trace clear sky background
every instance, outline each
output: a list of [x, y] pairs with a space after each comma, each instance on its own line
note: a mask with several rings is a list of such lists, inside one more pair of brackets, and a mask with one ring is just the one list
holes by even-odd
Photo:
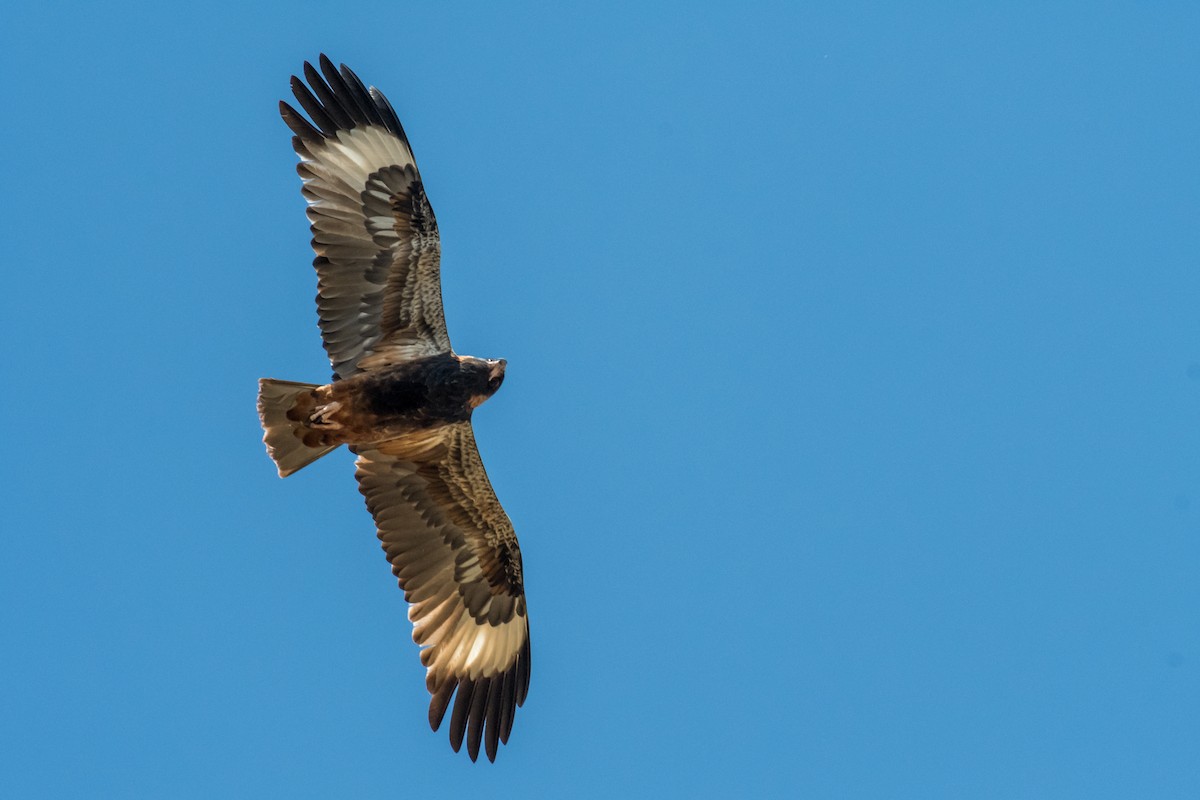
[[[0, 620], [0, 797], [415, 797], [1196, 798], [1200, 793], [1200, 19], [1195, 3], [589, 4], [585, 6], [302, 2], [265, 4], [13, 4], [0, 27], [5, 290], [0, 297], [6, 374]], [[253, 401], [259, 376], [322, 381], [330, 372], [317, 334], [309, 238], [288, 132], [275, 111], [292, 74], [323, 50], [387, 92], [408, 130], [441, 227], [447, 321], [459, 352], [509, 359], [507, 383], [475, 417], [485, 463], [522, 540], [533, 635], [532, 691], [496, 764], [471, 763], [426, 726], [427, 695], [403, 606], [343, 451], [281, 482], [264, 451]]]

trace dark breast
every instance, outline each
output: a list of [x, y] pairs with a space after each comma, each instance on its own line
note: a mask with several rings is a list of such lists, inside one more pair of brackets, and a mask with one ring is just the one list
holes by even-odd
[[418, 426], [461, 421], [469, 418], [471, 410], [467, 403], [470, 393], [461, 376], [458, 362], [448, 353], [385, 369], [366, 377], [361, 389], [361, 398], [368, 411], [383, 420], [406, 420]]

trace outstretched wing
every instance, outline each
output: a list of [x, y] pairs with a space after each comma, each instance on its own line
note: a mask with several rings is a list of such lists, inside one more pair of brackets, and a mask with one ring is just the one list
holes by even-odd
[[403, 128], [386, 98], [372, 86], [369, 90], [345, 64], [338, 71], [325, 55], [320, 56], [320, 73], [305, 61], [304, 74], [309, 86], [293, 75], [290, 87], [311, 122], [285, 102], [280, 103], [281, 116], [295, 134], [293, 145], [301, 160], [297, 168], [302, 178], [319, 281], [317, 301], [321, 334], [337, 380], [367, 368], [451, 350], [443, 314], [440, 280], [440, 242], [437, 225]]
[[507, 742], [516, 708], [524, 703], [530, 678], [530, 645], [520, 552], [513, 527], [495, 495], [478, 452], [469, 421], [417, 433], [370, 448], [358, 448], [356, 478], [378, 528], [379, 538], [408, 601], [414, 640], [423, 647], [420, 660], [427, 669], [427, 687], [432, 695], [429, 711], [430, 726], [437, 730], [455, 694], [450, 725], [451, 745], [458, 752], [465, 735], [471, 760], [476, 759], [482, 739], [489, 760], [494, 760], [498, 742]]

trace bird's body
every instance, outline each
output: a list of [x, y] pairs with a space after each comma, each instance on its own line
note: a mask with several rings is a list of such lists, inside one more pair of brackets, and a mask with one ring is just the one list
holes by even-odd
[[530, 645], [521, 556], [513, 526], [495, 496], [478, 453], [471, 424], [472, 413], [500, 387], [507, 362], [454, 354], [443, 318], [440, 279], [440, 235], [406, 136], [388, 101], [343, 65], [340, 70], [322, 55], [319, 71], [305, 63], [306, 83], [293, 76], [292, 90], [311, 121], [284, 102], [280, 112], [293, 133], [313, 237], [318, 285], [317, 307], [322, 336], [335, 376], [327, 385], [261, 379], [258, 404], [267, 450], [284, 478], [343, 444], [357, 454], [356, 475], [385, 553], [405, 595], [431, 698], [428, 721], [436, 731], [452, 704], [449, 735], [455, 751], [465, 742], [474, 761], [482, 743], [489, 758], [494, 760], [499, 742], [507, 742], [516, 708], [525, 701], [530, 675]]
[[445, 354], [436, 354], [362, 373], [297, 393], [285, 412], [292, 437], [308, 448], [374, 445], [437, 427], [470, 420], [472, 412], [497, 390], [503, 379], [506, 362]]

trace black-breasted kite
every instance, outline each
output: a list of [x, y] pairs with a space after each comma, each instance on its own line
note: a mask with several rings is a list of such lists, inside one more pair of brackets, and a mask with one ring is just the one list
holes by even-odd
[[478, 452], [471, 425], [472, 412], [501, 386], [507, 362], [456, 355], [450, 345], [441, 304], [439, 230], [405, 134], [391, 105], [376, 88], [367, 88], [345, 64], [339, 70], [322, 54], [319, 71], [305, 62], [305, 83], [293, 75], [290, 88], [309, 119], [281, 101], [280, 114], [293, 133], [316, 256], [319, 326], [334, 371], [332, 383], [321, 385], [266, 379], [259, 382], [258, 408], [269, 453], [284, 478], [344, 443], [357, 455], [356, 476], [385, 551], [406, 598], [430, 693], [429, 722], [436, 731], [452, 701], [449, 739], [457, 752], [465, 739], [473, 761], [482, 742], [491, 761], [500, 742], [508, 741], [515, 711], [526, 699], [530, 674], [530, 646], [521, 557], [513, 526], [494, 494]]

